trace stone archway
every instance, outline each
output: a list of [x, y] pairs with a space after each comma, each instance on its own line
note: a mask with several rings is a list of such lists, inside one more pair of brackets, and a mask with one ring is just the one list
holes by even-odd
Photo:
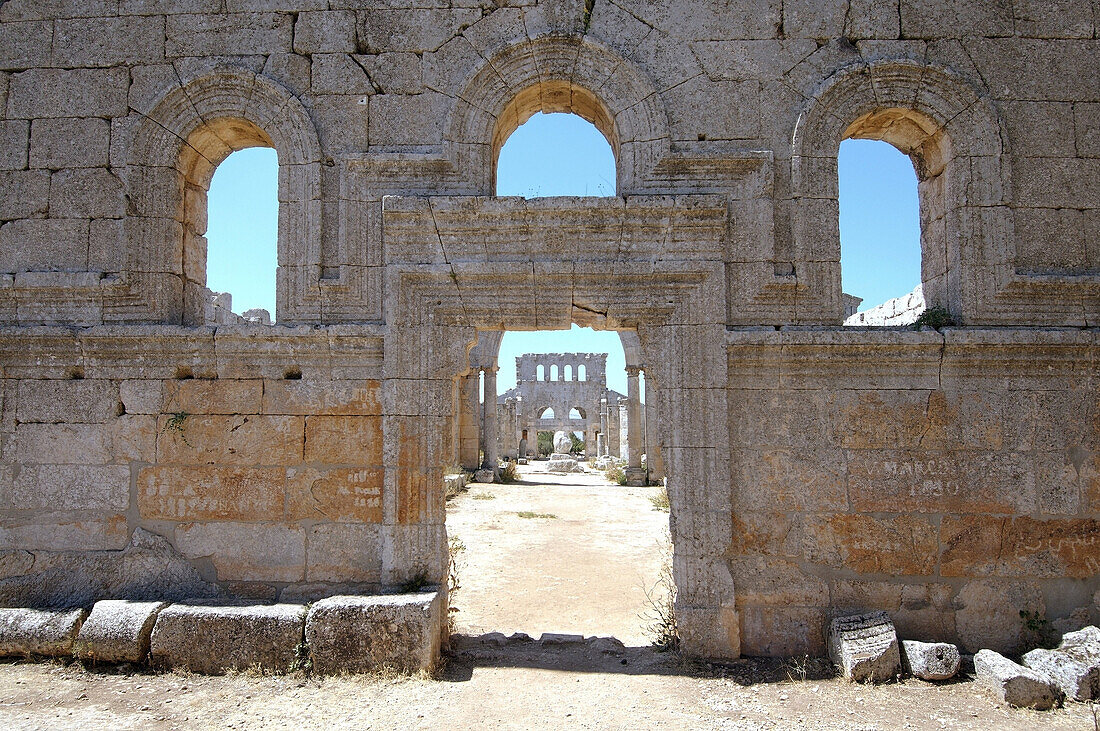
[[[452, 428], [438, 428], [441, 421], [451, 426], [460, 375], [468, 371], [468, 350], [481, 330], [566, 329], [576, 320], [599, 329], [636, 330], [643, 357], [655, 374], [657, 411], [667, 431], [662, 447], [668, 477], [678, 614], [683, 645], [690, 654], [735, 658], [740, 648], [732, 579], [723, 554], [731, 541], [724, 307], [725, 271], [721, 252], [729, 217], [723, 200], [716, 196], [689, 196], [676, 200], [664, 198], [542, 200], [447, 198], [389, 198], [384, 202], [382, 228], [387, 244], [389, 322], [384, 369], [385, 382], [386, 522], [392, 546], [384, 566], [385, 582], [398, 583], [419, 570], [441, 577], [446, 567], [446, 534], [441, 472], [452, 450]], [[461, 233], [476, 221], [486, 240], [511, 242], [515, 252], [486, 263], [463, 246]], [[590, 221], [575, 261], [562, 263], [556, 239], [578, 220]], [[637, 233], [630, 261], [619, 253], [619, 232], [628, 227]], [[683, 248], [670, 252], [669, 241], [684, 241]]]

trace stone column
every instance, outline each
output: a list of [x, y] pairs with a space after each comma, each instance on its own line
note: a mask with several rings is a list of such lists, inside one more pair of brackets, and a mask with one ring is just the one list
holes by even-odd
[[608, 439], [609, 431], [608, 404], [606, 394], [600, 398], [600, 433], [602, 437], [599, 454], [599, 456], [609, 455], [609, 443]]
[[459, 424], [459, 441], [458, 456], [459, 464], [463, 469], [476, 470], [480, 465], [479, 448], [481, 424], [478, 389], [479, 381], [476, 373], [462, 377], [460, 381], [459, 394], [458, 420]]
[[652, 482], [661, 482], [664, 478], [663, 460], [657, 444], [656, 391], [649, 372], [645, 371], [644, 391], [645, 401], [643, 408], [645, 419], [646, 449], [648, 479]]
[[633, 366], [627, 366], [627, 468], [626, 472], [628, 484], [635, 485], [645, 484], [645, 472], [641, 465], [641, 455], [644, 448], [644, 436], [642, 432], [640, 393], [639, 380], [640, 368]]
[[499, 436], [497, 424], [496, 389], [496, 367], [483, 368], [484, 380], [483, 405], [483, 444], [484, 458], [483, 469], [493, 469], [494, 480], [499, 472]]

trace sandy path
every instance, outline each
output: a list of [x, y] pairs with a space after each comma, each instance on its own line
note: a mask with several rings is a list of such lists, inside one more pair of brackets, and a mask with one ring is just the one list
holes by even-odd
[[[524, 632], [536, 637], [545, 632], [614, 636], [632, 647], [650, 643], [643, 614], [647, 611], [646, 590], [652, 591], [662, 563], [662, 544], [667, 540], [668, 513], [655, 510], [650, 498], [660, 490], [654, 487], [626, 487], [608, 483], [600, 474], [550, 475], [537, 463], [521, 467], [521, 481], [508, 485], [472, 485], [470, 491], [449, 501], [447, 523], [449, 536], [460, 539], [467, 548], [462, 554], [459, 574], [461, 587], [454, 600], [457, 631], [467, 634]], [[519, 517], [525, 512], [556, 517]]]

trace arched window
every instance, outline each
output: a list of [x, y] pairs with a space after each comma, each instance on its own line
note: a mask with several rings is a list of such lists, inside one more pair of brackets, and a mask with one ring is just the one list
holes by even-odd
[[613, 120], [595, 96], [566, 82], [544, 82], [519, 94], [501, 116], [493, 143], [496, 150], [496, 195], [518, 195], [530, 198], [554, 196], [612, 196], [616, 194], [616, 151], [618, 143]]
[[536, 380], [541, 381], [545, 380], [546, 376], [545, 370], [545, 366], [539, 364], [536, 368]]
[[564, 380], [569, 381], [573, 381], [573, 373], [571, 365], [568, 364], [564, 366], [563, 372], [563, 376]]
[[570, 410], [569, 417], [571, 419], [582, 419], [586, 418], [585, 410], [578, 407], [574, 407]]
[[555, 413], [553, 408], [547, 407], [539, 414], [538, 419], [555, 419]]
[[586, 367], [583, 363], [578, 366], [578, 380], [583, 381], [587, 381], [587, 376]]
[[[214, 299], [215, 313], [208, 312], [207, 319], [222, 322], [232, 314], [242, 316], [247, 320], [269, 324], [275, 311], [276, 293], [278, 198], [278, 159], [274, 149], [258, 147], [232, 153], [215, 169], [207, 196], [208, 210], [206, 265], [206, 288], [218, 294]], [[219, 308], [230, 312], [216, 312]]]
[[558, 365], [554, 364], [550, 366], [550, 374], [549, 381], [555, 381], [559, 380], [559, 376]]
[[840, 146], [838, 162], [842, 288], [845, 295], [845, 323], [852, 325], [907, 325], [915, 321], [925, 307], [921, 287], [921, 227], [918, 200], [918, 183], [913, 161], [894, 146], [883, 141], [864, 139], [847, 139]]

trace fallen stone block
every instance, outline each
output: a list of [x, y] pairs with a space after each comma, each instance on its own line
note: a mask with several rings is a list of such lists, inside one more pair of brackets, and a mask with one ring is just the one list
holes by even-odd
[[73, 643], [88, 613], [83, 608], [64, 610], [42, 610], [18, 608], [0, 608], [0, 656], [13, 657], [44, 656], [57, 657], [71, 655]]
[[305, 627], [305, 635], [315, 672], [322, 674], [363, 673], [385, 668], [405, 673], [433, 670], [439, 658], [442, 628], [442, 598], [438, 591], [412, 594], [365, 596], [336, 596], [319, 601], [310, 608]]
[[493, 470], [489, 469], [479, 469], [474, 472], [473, 481], [479, 483], [489, 484], [495, 482], [495, 476]]
[[1053, 682], [1033, 670], [1018, 664], [991, 650], [983, 649], [974, 656], [975, 675], [978, 681], [987, 687], [1001, 700], [1011, 706], [1032, 708], [1038, 710], [1048, 710], [1060, 702], [1062, 693]]
[[174, 604], [161, 611], [156, 620], [151, 639], [151, 655], [154, 666], [164, 668], [185, 668], [196, 673], [219, 674], [231, 669], [242, 670], [254, 667], [271, 671], [287, 671], [294, 666], [297, 649], [302, 642], [306, 607], [293, 604], [255, 605], [218, 605]]
[[1035, 649], [1023, 655], [1023, 664], [1043, 676], [1050, 678], [1068, 698], [1078, 701], [1100, 700], [1100, 629], [1090, 626], [1076, 632], [1065, 633], [1057, 650]]
[[957, 674], [960, 667], [961, 657], [958, 649], [955, 645], [947, 643], [930, 643], [908, 640], [903, 640], [902, 645], [903, 663], [906, 669], [912, 676], [926, 680], [945, 680], [953, 677]]
[[169, 604], [165, 602], [148, 602], [124, 600], [103, 600], [95, 603], [90, 614], [81, 627], [73, 645], [73, 654], [82, 659], [112, 663], [130, 662], [135, 663], [145, 662], [149, 657], [151, 635], [158, 615]]
[[901, 656], [895, 627], [886, 612], [872, 612], [863, 614], [835, 618], [830, 622], [828, 636], [828, 650], [830, 659], [840, 668], [844, 677], [852, 681], [878, 683], [894, 679], [901, 671]]

